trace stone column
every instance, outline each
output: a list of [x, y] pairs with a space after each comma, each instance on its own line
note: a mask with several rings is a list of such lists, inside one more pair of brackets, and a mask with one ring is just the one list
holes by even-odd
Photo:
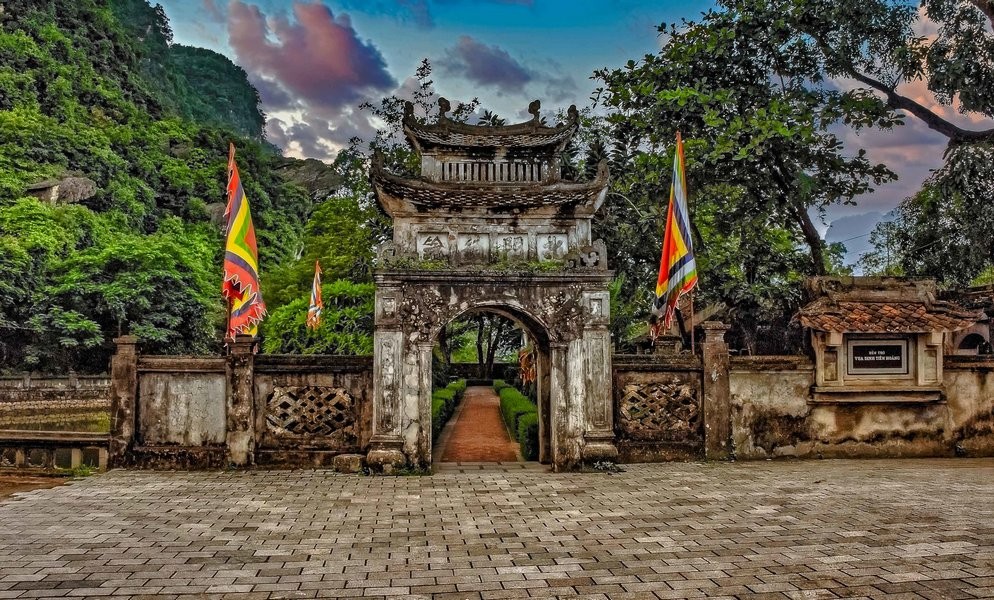
[[725, 333], [730, 327], [720, 322], [707, 321], [702, 324], [705, 334], [702, 347], [703, 383], [703, 397], [702, 406], [704, 422], [705, 458], [709, 460], [725, 460], [731, 457], [731, 413], [728, 347], [724, 339]]
[[612, 461], [617, 460], [618, 452], [615, 443], [615, 435], [613, 425], [614, 408], [612, 389], [611, 346], [610, 334], [608, 330], [599, 328], [586, 331], [584, 335], [584, 341], [586, 360], [585, 394], [587, 403], [584, 439], [585, 442], [582, 455], [585, 462]]
[[128, 335], [115, 338], [116, 351], [111, 361], [110, 399], [111, 403], [111, 427], [108, 462], [111, 467], [118, 467], [126, 465], [128, 461], [128, 455], [134, 442], [136, 409], [138, 386], [138, 364], [137, 337]]
[[388, 472], [405, 464], [404, 441], [401, 436], [403, 363], [402, 358], [404, 339], [402, 332], [378, 328], [374, 335], [373, 394], [373, 409], [372, 432], [369, 450], [367, 454], [367, 464], [374, 469]]
[[255, 353], [258, 337], [239, 335], [229, 343], [229, 354], [227, 358], [226, 431], [226, 440], [228, 459], [233, 466], [245, 466], [254, 464], [255, 440], [254, 363]]

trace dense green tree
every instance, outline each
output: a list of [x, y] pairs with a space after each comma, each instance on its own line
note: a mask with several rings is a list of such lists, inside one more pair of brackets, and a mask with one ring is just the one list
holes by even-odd
[[[736, 321], [740, 344], [750, 347], [763, 328], [789, 316], [800, 300], [799, 282], [805, 274], [825, 274], [832, 264], [811, 217], [833, 204], [847, 202], [894, 176], [884, 166], [872, 164], [861, 150], [847, 156], [832, 128], [838, 124], [892, 126], [896, 121], [886, 115], [867, 116], [855, 100], [830, 88], [811, 84], [818, 79], [805, 54], [789, 43], [790, 25], [767, 14], [755, 14], [741, 9], [741, 3], [725, 2], [698, 21], [659, 29], [668, 39], [659, 53], [616, 69], [597, 72], [604, 83], [599, 102], [611, 109], [607, 130], [614, 179], [610, 204], [598, 219], [597, 228], [613, 251], [614, 265], [644, 287], [642, 295], [633, 287], [628, 296], [643, 295], [647, 309], [658, 263], [659, 245], [671, 180], [674, 135], [678, 129], [684, 136], [693, 233], [701, 278], [698, 305], [716, 303], [728, 307]], [[590, 147], [589, 152], [605, 154], [605, 144]]]
[[306, 320], [310, 297], [300, 297], [272, 311], [263, 324], [264, 350], [270, 353], [334, 354], [355, 355], [371, 354], [373, 349], [373, 312], [374, 288], [371, 283], [356, 284], [345, 279], [322, 285], [324, 309], [320, 326], [314, 330], [307, 328]]
[[[258, 233], [262, 272], [298, 255], [303, 228], [312, 208], [312, 197], [303, 187], [283, 177], [287, 162], [262, 141], [258, 97], [239, 69], [219, 57], [173, 47], [164, 13], [141, 0], [32, 2], [8, 0], [0, 17], [0, 362], [0, 369], [105, 370], [113, 337], [122, 332], [138, 333], [147, 352], [202, 352], [216, 347], [223, 325], [223, 306], [220, 299], [221, 238], [217, 221], [223, 208], [228, 143], [233, 140]], [[43, 179], [71, 176], [94, 181], [95, 193], [72, 206], [62, 197], [55, 207], [25, 196], [26, 187]], [[189, 108], [200, 103], [218, 108], [213, 115], [198, 115]], [[212, 77], [230, 81], [211, 92], [200, 90]], [[165, 83], [156, 88], [150, 77], [161, 68]]]
[[[779, 48], [779, 63], [800, 70], [807, 88], [818, 92], [838, 106], [843, 121], [852, 127], [889, 126], [911, 117], [949, 140], [945, 165], [929, 180], [926, 190], [902, 203], [897, 221], [901, 268], [909, 275], [927, 275], [951, 283], [966, 283], [994, 261], [990, 239], [994, 238], [994, 222], [990, 210], [994, 179], [990, 168], [994, 138], [994, 5], [988, 0], [923, 0], [918, 4], [895, 0], [724, 0], [716, 14], [752, 29], [740, 30], [731, 54], [754, 51], [756, 40]], [[948, 116], [952, 107], [971, 116], [972, 126], [966, 127]], [[931, 92], [939, 107], [919, 100], [922, 85]], [[922, 35], [924, 29], [934, 29], [933, 35]]]

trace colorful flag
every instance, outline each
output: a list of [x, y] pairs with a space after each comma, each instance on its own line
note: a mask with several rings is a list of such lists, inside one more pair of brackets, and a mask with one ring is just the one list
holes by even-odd
[[222, 294], [228, 302], [229, 314], [227, 332], [229, 338], [238, 334], [257, 335], [259, 323], [266, 314], [266, 310], [259, 286], [257, 244], [248, 201], [245, 195], [235, 161], [235, 149], [232, 143], [229, 149], [227, 204], [224, 217], [226, 221], [224, 271]]
[[697, 271], [693, 252], [686, 192], [683, 145], [680, 133], [677, 132], [673, 175], [658, 278], [653, 313], [658, 319], [654, 334], [659, 332], [660, 319], [663, 330], [668, 330], [672, 323], [673, 314], [681, 295], [693, 289], [697, 282]]
[[308, 328], [317, 329], [320, 325], [320, 321], [323, 304], [321, 294], [321, 271], [319, 261], [315, 262], [315, 271], [312, 286], [310, 302], [306, 322]]

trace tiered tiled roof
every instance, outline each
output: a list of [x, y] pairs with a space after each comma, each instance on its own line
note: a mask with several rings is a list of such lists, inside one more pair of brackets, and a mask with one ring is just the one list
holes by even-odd
[[869, 333], [907, 333], [952, 332], [968, 328], [985, 316], [981, 311], [966, 310], [950, 302], [941, 301], [897, 302], [875, 301], [834, 300], [829, 297], [823, 297], [809, 304], [799, 311], [797, 317], [802, 325], [819, 331]]
[[496, 127], [466, 124], [454, 121], [445, 116], [448, 111], [448, 103], [444, 98], [439, 101], [442, 109], [437, 122], [432, 124], [422, 124], [414, 117], [413, 106], [406, 107], [403, 122], [404, 131], [411, 143], [418, 149], [434, 147], [493, 148], [501, 147], [514, 148], [535, 148], [564, 146], [576, 131], [578, 127], [579, 114], [575, 106], [570, 106], [566, 121], [553, 127], [543, 126], [538, 113], [540, 106], [537, 100], [528, 108], [534, 117], [529, 121], [516, 124]]

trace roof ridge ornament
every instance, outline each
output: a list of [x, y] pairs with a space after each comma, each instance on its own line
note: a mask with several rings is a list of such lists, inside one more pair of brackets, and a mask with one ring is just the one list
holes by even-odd
[[443, 97], [439, 97], [437, 102], [439, 107], [438, 122], [442, 123], [450, 120], [446, 113], [451, 112], [451, 105], [450, 101]]
[[539, 99], [534, 100], [528, 105], [527, 112], [533, 116], [532, 123], [536, 129], [541, 123], [541, 119], [540, 115], [541, 103]]

